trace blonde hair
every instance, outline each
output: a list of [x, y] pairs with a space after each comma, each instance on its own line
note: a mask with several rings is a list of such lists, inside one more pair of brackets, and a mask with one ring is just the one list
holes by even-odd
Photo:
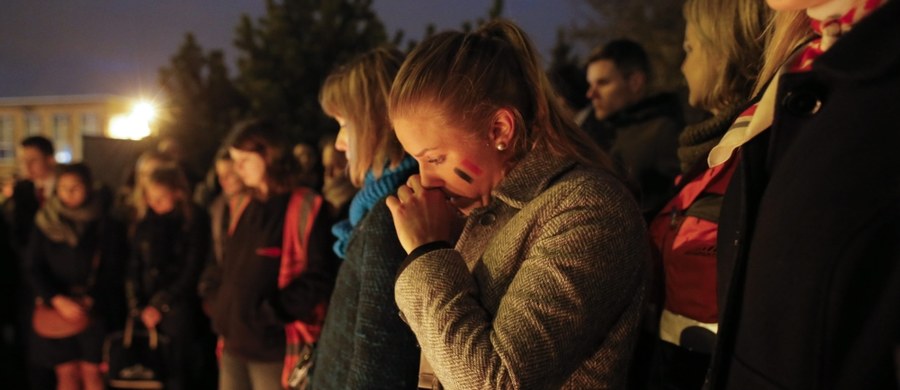
[[426, 105], [439, 109], [441, 114], [475, 133], [486, 130], [498, 109], [509, 109], [516, 117], [516, 130], [509, 147], [516, 159], [536, 148], [548, 150], [552, 155], [573, 159], [585, 165], [597, 167], [612, 171], [610, 161], [589, 136], [577, 127], [571, 113], [562, 105], [540, 65], [539, 59], [533, 45], [523, 31], [512, 22], [494, 19], [472, 33], [446, 32], [435, 35], [419, 44], [410, 54], [400, 69], [391, 90], [389, 112], [393, 120]]
[[397, 139], [389, 120], [386, 107], [392, 82], [403, 61], [403, 55], [398, 51], [385, 48], [378, 48], [362, 54], [332, 72], [326, 79], [320, 91], [319, 102], [324, 112], [331, 117], [343, 117], [352, 129], [353, 133], [351, 149], [354, 153], [354, 160], [350, 164], [349, 171], [352, 182], [359, 188], [362, 184], [366, 173], [371, 170], [376, 178], [381, 176], [386, 165], [397, 166], [404, 156], [403, 148]]
[[710, 90], [702, 94], [700, 104], [702, 108], [713, 111], [724, 110], [747, 101], [750, 97], [763, 64], [763, 53], [771, 34], [767, 28], [773, 14], [762, 0], [686, 0], [683, 10], [686, 23], [694, 27], [705, 53], [706, 60], [715, 62], [717, 71]]
[[150, 174], [145, 183], [142, 184], [137, 196], [141, 197], [141, 201], [137, 206], [137, 219], [142, 220], [146, 217], [148, 208], [144, 192], [149, 184], [158, 185], [166, 188], [174, 193], [176, 197], [176, 206], [182, 213], [185, 219], [186, 224], [190, 223], [193, 217], [190, 203], [191, 195], [191, 190], [183, 169], [176, 164], [170, 163], [166, 163], [156, 167]]
[[754, 95], [761, 93], [769, 82], [800, 45], [809, 40], [814, 34], [810, 24], [810, 19], [804, 10], [794, 10], [792, 11], [777, 11], [771, 21], [769, 28], [772, 36], [765, 50], [765, 60], [754, 88]]
[[[134, 181], [130, 196], [132, 209], [131, 211], [135, 221], [143, 219], [146, 214], [147, 206], [144, 193], [145, 180], [147, 181], [153, 170], [157, 169], [161, 166], [176, 166], [177, 164], [173, 158], [167, 154], [155, 150], [151, 150], [141, 154], [136, 161], [134, 169]], [[156, 164], [153, 168], [148, 170], [147, 165], [152, 163]]]

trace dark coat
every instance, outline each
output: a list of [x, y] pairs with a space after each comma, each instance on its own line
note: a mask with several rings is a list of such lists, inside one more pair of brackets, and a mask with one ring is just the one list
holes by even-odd
[[180, 211], [174, 211], [165, 215], [158, 215], [149, 209], [146, 217], [137, 223], [132, 241], [132, 250], [127, 273], [129, 298], [132, 306], [140, 308], [147, 305], [155, 307], [165, 314], [172, 306], [184, 304], [195, 304], [197, 297], [196, 290], [200, 273], [206, 261], [210, 244], [209, 218], [205, 211], [192, 204], [192, 219], [188, 224]]
[[348, 244], [346, 258], [340, 268], [321, 337], [317, 343], [315, 369], [312, 385], [314, 389], [416, 389], [420, 354], [414, 334], [401, 319], [394, 298], [394, 282], [398, 268], [406, 253], [399, 242], [390, 212], [383, 199], [377, 202], [355, 229]]
[[673, 94], [661, 94], [649, 97], [608, 117], [601, 121], [596, 119], [592, 110], [581, 122], [581, 127], [611, 156], [620, 172], [639, 195], [640, 206], [646, 220], [650, 220], [655, 214], [671, 197], [675, 178], [679, 171], [679, 162], [676, 152], [678, 144], [678, 134], [684, 128], [683, 114], [677, 97]]
[[742, 147], [741, 160], [723, 206], [719, 237], [720, 282], [731, 282], [720, 326], [720, 341], [711, 379], [711, 388], [746, 389], [880, 389], [897, 387], [896, 354], [900, 339], [900, 152], [900, 100], [900, 2], [892, 1], [862, 20], [814, 63], [812, 71], [782, 76], [773, 125], [769, 130]]
[[321, 293], [330, 294], [333, 287], [336, 265], [335, 256], [328, 246], [331, 222], [327, 213], [319, 212], [313, 225], [307, 250], [307, 263], [303, 278], [298, 278], [283, 288], [279, 288], [278, 281], [286, 210], [291, 193], [270, 196], [266, 201], [252, 200], [241, 215], [234, 231], [225, 241], [222, 264], [214, 269], [221, 286], [209, 292], [213, 326], [217, 333], [224, 338], [226, 351], [251, 361], [282, 361], [285, 355], [285, 324], [297, 320], [309, 320], [315, 306], [322, 301]]

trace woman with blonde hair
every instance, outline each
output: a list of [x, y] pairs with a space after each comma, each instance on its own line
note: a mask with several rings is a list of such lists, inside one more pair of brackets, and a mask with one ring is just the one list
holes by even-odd
[[[713, 114], [710, 119], [686, 127], [680, 135], [678, 152], [682, 173], [677, 182], [677, 193], [651, 222], [650, 232], [664, 275], [664, 297], [659, 325], [658, 371], [664, 388], [681, 389], [699, 389], [703, 383], [715, 343], [718, 320], [716, 266], [716, 248], [717, 223], [723, 195], [733, 173], [733, 163], [712, 168], [707, 165], [706, 156], [743, 111], [743, 119], [752, 115], [751, 93], [761, 68], [771, 11], [758, 0], [688, 0], [683, 7], [686, 26], [684, 46], [685, 58], [681, 68], [689, 89], [689, 104]], [[739, 120], [734, 126], [746, 125], [746, 120]]]
[[349, 218], [336, 224], [332, 230], [337, 238], [334, 250], [343, 259], [317, 350], [312, 384], [315, 389], [399, 389], [416, 387], [419, 353], [413, 334], [397, 315], [398, 310], [393, 298], [394, 279], [405, 253], [396, 236], [392, 219], [383, 198], [393, 193], [415, 172], [417, 165], [414, 159], [405, 154], [389, 122], [386, 106], [391, 84], [403, 60], [403, 55], [394, 50], [376, 49], [363, 54], [332, 72], [326, 80], [320, 92], [320, 103], [324, 111], [341, 125], [335, 144], [336, 149], [345, 153], [349, 163], [351, 180], [360, 189], [350, 203]]
[[423, 41], [405, 60], [392, 87], [389, 111], [397, 136], [406, 151], [419, 161], [420, 169], [388, 201], [402, 246], [408, 254], [400, 268], [395, 287], [395, 300], [441, 384], [447, 389], [503, 388], [623, 388], [633, 350], [644, 300], [645, 268], [650, 253], [639, 207], [624, 186], [611, 173], [609, 161], [563, 110], [541, 67], [533, 45], [520, 28], [508, 21], [492, 21], [471, 33], [445, 32]]
[[735, 159], [739, 162], [723, 203], [719, 237], [719, 281], [729, 281], [725, 302], [709, 389], [876, 389], [897, 387], [897, 349], [900, 344], [900, 231], [900, 163], [898, 122], [900, 82], [900, 2], [881, 0], [767, 0], [768, 5], [779, 13], [774, 26], [774, 38], [764, 68], [778, 73], [767, 87], [747, 128], [728, 132], [708, 156], [711, 167]]
[[209, 218], [204, 210], [191, 201], [191, 192], [185, 175], [179, 166], [173, 163], [164, 163], [158, 165], [138, 181], [139, 201], [131, 241], [131, 252], [126, 277], [126, 293], [132, 313], [148, 328], [156, 328], [170, 339], [170, 358], [167, 362], [167, 388], [177, 389], [192, 388], [196, 386], [195, 376], [200, 374], [193, 369], [199, 361], [200, 351], [194, 348], [197, 335], [197, 324], [202, 315], [196, 290], [201, 272], [210, 248], [210, 231]]

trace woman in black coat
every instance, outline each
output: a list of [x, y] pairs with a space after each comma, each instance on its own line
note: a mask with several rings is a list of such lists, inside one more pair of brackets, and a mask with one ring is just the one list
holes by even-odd
[[[719, 237], [720, 285], [727, 290], [727, 300], [720, 324], [720, 340], [713, 368], [712, 389], [881, 389], [897, 387], [897, 354], [900, 338], [900, 156], [896, 149], [900, 142], [900, 100], [900, 23], [900, 2], [873, 0], [849, 1], [782, 1], [769, 0], [769, 5], [781, 12], [774, 36], [790, 41], [790, 32], [814, 33], [818, 36], [800, 50], [762, 98], [760, 109], [768, 102], [773, 112], [766, 128], [740, 146], [740, 163], [724, 200]], [[810, 29], [807, 15], [814, 20]]]
[[194, 351], [191, 346], [196, 343], [200, 311], [199, 300], [196, 291], [198, 280], [210, 246], [208, 217], [202, 209], [190, 202], [190, 194], [185, 176], [179, 167], [172, 165], [163, 165], [153, 170], [147, 179], [139, 188], [142, 200], [137, 210], [138, 220], [133, 228], [132, 249], [127, 275], [126, 290], [132, 310], [148, 328], [157, 327], [161, 333], [169, 337], [169, 342], [168, 389], [190, 388], [188, 375], [197, 376], [191, 368], [196, 366], [199, 351]]
[[87, 328], [74, 336], [62, 338], [45, 337], [35, 334], [31, 354], [41, 364], [55, 369], [59, 389], [103, 389], [103, 383], [99, 369], [103, 339], [109, 327], [108, 314], [115, 312], [115, 307], [120, 266], [118, 262], [124, 252], [124, 238], [119, 227], [108, 217], [101, 198], [92, 193], [91, 173], [83, 163], [61, 167], [58, 174], [55, 194], [39, 211], [35, 219], [35, 226], [26, 254], [27, 266], [38, 304], [50, 306], [65, 318], [74, 321], [89, 320]]

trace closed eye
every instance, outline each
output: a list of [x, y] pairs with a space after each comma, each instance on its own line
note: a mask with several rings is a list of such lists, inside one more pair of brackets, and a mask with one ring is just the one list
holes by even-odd
[[442, 156], [432, 158], [428, 158], [426, 159], [426, 163], [434, 165], [438, 165], [444, 162], [446, 158], [446, 157], [442, 155]]

